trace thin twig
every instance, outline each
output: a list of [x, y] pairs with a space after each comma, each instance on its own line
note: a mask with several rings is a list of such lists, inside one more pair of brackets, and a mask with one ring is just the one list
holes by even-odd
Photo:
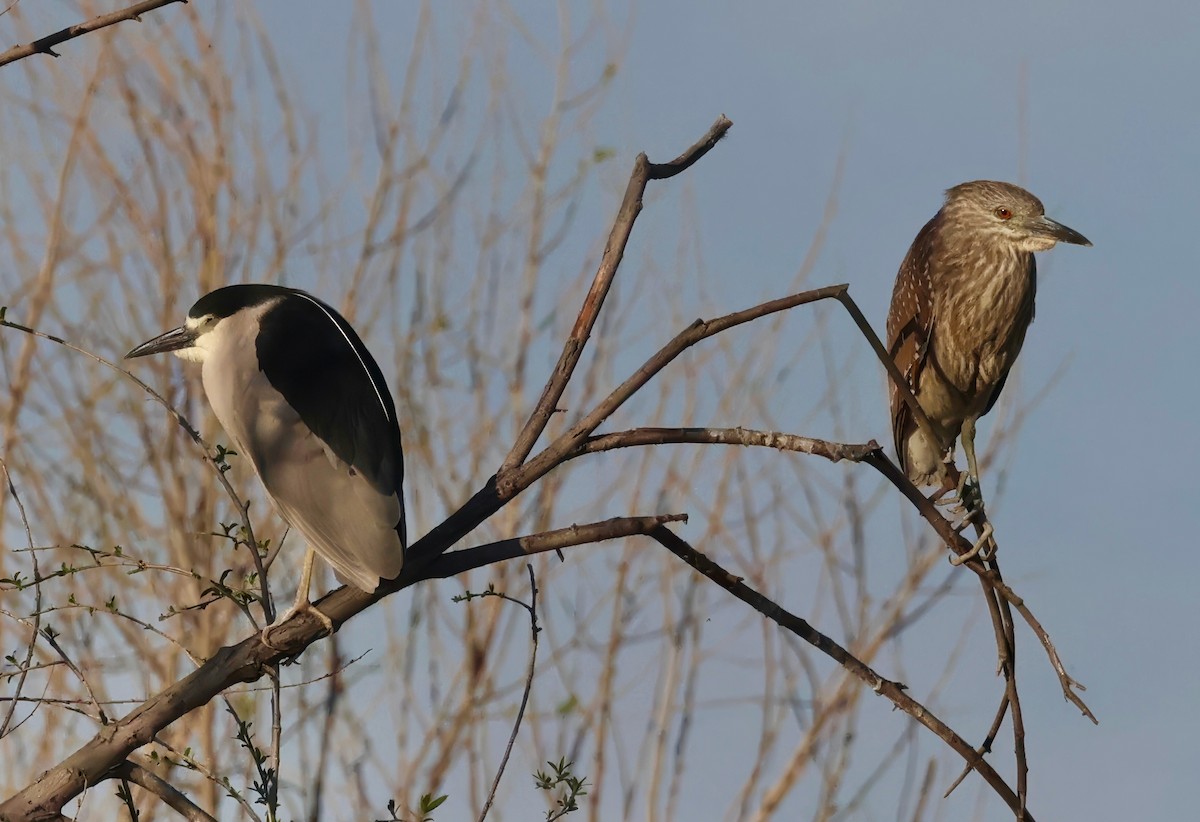
[[[963, 564], [982, 578], [1005, 600], [1020, 613], [1044, 647], [1058, 676], [1065, 698], [1081, 710], [1084, 715], [1098, 725], [1098, 720], [1076, 692], [1086, 690], [1084, 686], [1069, 676], [1046, 631], [1019, 596], [1010, 588], [998, 574], [976, 558]], [[939, 513], [935, 505], [921, 493], [896, 465], [880, 450], [865, 457], [863, 461], [877, 470], [898, 488], [951, 549], [961, 556], [973, 547], [963, 536], [954, 530], [954, 525]]]
[[342, 668], [338, 635], [334, 634], [329, 639], [327, 644], [330, 672], [327, 676], [328, 686], [323, 703], [323, 713], [318, 750], [318, 760], [312, 782], [312, 789], [308, 815], [309, 822], [319, 822], [327, 768], [334, 745], [333, 739], [338, 703], [343, 691], [340, 673]]
[[278, 806], [279, 774], [281, 773], [282, 755], [281, 736], [282, 738], [281, 695], [279, 667], [277, 663], [268, 667], [268, 676], [271, 687], [271, 745], [270, 766], [276, 777], [266, 785], [267, 791], [266, 799], [268, 820], [277, 820]]
[[[26, 649], [24, 662], [19, 666], [20, 671], [12, 700], [0, 724], [0, 738], [5, 737], [9, 732], [18, 702], [21, 698], [32, 662], [39, 634], [42, 605], [42, 594], [41, 579], [37, 557], [37, 552], [33, 550], [33, 540], [32, 531], [27, 512], [17, 490], [7, 465], [0, 455], [0, 470], [4, 475], [9, 493], [15, 502], [24, 529], [31, 556], [35, 600], [30, 639]], [[37, 711], [35, 707], [30, 716]]]
[[483, 822], [494, 802], [500, 781], [511, 755], [525, 712], [533, 685], [538, 647], [538, 636], [541, 630], [537, 620], [537, 596], [538, 592], [534, 570], [532, 564], [527, 564], [531, 588], [531, 598], [529, 604], [510, 598], [504, 597], [526, 609], [530, 616], [531, 636], [531, 648], [523, 692], [511, 733], [484, 805], [478, 818], [478, 822]]
[[[62, 338], [6, 319], [0, 309], [0, 328], [9, 328], [56, 344], [89, 358], [131, 380], [144, 392], [165, 408], [176, 422], [200, 448], [205, 462], [210, 466], [219, 482], [239, 512], [246, 531], [246, 546], [250, 553], [259, 579], [261, 601], [265, 621], [268, 625], [274, 621], [275, 611], [267, 580], [266, 571], [249, 516], [249, 503], [239, 497], [218, 461], [213, 455], [214, 450], [191, 424], [189, 420], [164, 397], [132, 373], [109, 360]], [[169, 0], [183, 2], [187, 0]]]
[[166, 751], [181, 762], [189, 769], [197, 772], [226, 792], [226, 795], [238, 802], [246, 816], [254, 822], [262, 822], [262, 818], [258, 815], [250, 801], [240, 792], [228, 790], [229, 786], [224, 778], [220, 777], [202, 762], [196, 759], [186, 750], [179, 750], [156, 735], [151, 741]]
[[145, 0], [123, 9], [94, 17], [82, 23], [70, 26], [52, 34], [26, 44], [12, 47], [0, 54], [0, 67], [36, 54], [43, 54], [55, 57], [60, 56], [52, 49], [63, 43], [97, 30], [130, 20], [140, 20], [140, 15], [177, 2], [187, 2], [187, 0]]

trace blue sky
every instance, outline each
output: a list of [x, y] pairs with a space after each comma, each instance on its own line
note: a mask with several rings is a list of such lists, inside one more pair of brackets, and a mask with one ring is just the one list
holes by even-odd
[[[784, 294], [820, 220], [839, 155], [846, 157], [836, 214], [811, 284], [847, 281], [868, 315], [881, 325], [896, 268], [914, 234], [938, 207], [943, 189], [969, 178], [1020, 180], [1044, 200], [1050, 214], [1092, 238], [1094, 249], [1061, 248], [1043, 256], [1037, 318], [1020, 361], [1019, 389], [1029, 394], [1063, 371], [1048, 395], [1032, 412], [1009, 458], [1005, 497], [994, 513], [1007, 572], [1049, 628], [1102, 724], [1095, 728], [1064, 702], [1031, 635], [1020, 634], [1034, 804], [1042, 819], [1181, 819], [1193, 811], [1200, 663], [1195, 589], [1200, 559], [1186, 525], [1200, 487], [1193, 469], [1200, 457], [1195, 421], [1200, 279], [1195, 231], [1200, 133], [1200, 6], [1189, 3], [1040, 2], [774, 3], [651, 2], [632, 10], [631, 39], [605, 108], [599, 140], [617, 153], [607, 186], [619, 191], [631, 155], [645, 149], [653, 159], [671, 156], [724, 112], [736, 123], [729, 138], [682, 181], [692, 198], [714, 302], [735, 305]], [[887, 441], [883, 391], [865, 351], [858, 361], [860, 439]], [[634, 244], [669, 230], [671, 194], [654, 190]], [[260, 13], [295, 34], [285, 49], [307, 50], [320, 33], [266, 4]], [[942, 818], [963, 818], [973, 807], [966, 801]], [[988, 805], [984, 819], [1007, 818], [997, 805]], [[953, 701], [961, 710], [981, 696], [976, 692]], [[789, 400], [786, 387], [774, 401], [782, 414]], [[991, 715], [993, 689], [976, 716]]]
[[[1200, 247], [1192, 239], [1200, 209], [1200, 4], [1179, 2], [839, 3], [658, 1], [612, 11], [616, 29], [630, 35], [594, 137], [616, 156], [602, 171], [601, 193], [581, 206], [581, 225], [559, 256], [582, 258], [603, 233], [636, 151], [664, 160], [696, 139], [721, 112], [735, 121], [731, 136], [677, 184], [652, 190], [632, 249], [669, 258], [683, 208], [694, 218], [704, 261], [707, 303], [737, 307], [786, 293], [823, 214], [840, 156], [844, 161], [835, 217], [809, 283], [844, 282], [880, 329], [898, 264], [916, 231], [938, 209], [943, 189], [970, 178], [1021, 181], [1045, 202], [1048, 214], [1090, 237], [1094, 248], [1059, 247], [1041, 258], [1037, 319], [1028, 337], [1013, 390], [1026, 398], [1060, 374], [1006, 455], [1005, 495], [993, 512], [1007, 574], [1047, 626], [1102, 723], [1095, 728], [1065, 703], [1031, 634], [1021, 631], [1021, 671], [1030, 749], [1033, 807], [1042, 819], [1183, 819], [1193, 812], [1200, 711], [1197, 579], [1200, 563], [1188, 517], [1197, 497], [1196, 356], [1200, 349]], [[310, 108], [343, 112], [350, 8], [272, 0], [256, 6]], [[851, 368], [854, 440], [889, 441], [883, 384], [864, 346]], [[946, 719], [955, 727], [982, 729], [995, 705], [991, 689], [950, 698]], [[532, 100], [550, 80], [514, 46], [511, 69]], [[413, 22], [410, 4], [380, 3], [373, 8], [380, 30], [402, 30]], [[804, 403], [799, 379], [786, 383], [770, 401], [777, 417]], [[320, 125], [322, 151], [337, 152], [348, 138], [333, 115]], [[713, 797], [695, 796], [696, 808], [726, 805], [718, 758], [711, 761]], [[974, 810], [974, 794], [959, 790], [940, 818], [963, 819]], [[525, 22], [544, 35], [558, 25], [554, 16], [529, 15]], [[981, 657], [967, 664], [991, 666], [988, 632], [980, 625]], [[402, 76], [405, 54], [383, 55], [389, 76]], [[783, 327], [799, 339], [807, 321], [799, 315]], [[822, 421], [796, 433], [833, 436]], [[979, 818], [1009, 818], [994, 802]], [[863, 819], [891, 819], [885, 808], [874, 808]], [[853, 334], [838, 332], [839, 345], [858, 346]], [[453, 37], [440, 42], [453, 65]]]

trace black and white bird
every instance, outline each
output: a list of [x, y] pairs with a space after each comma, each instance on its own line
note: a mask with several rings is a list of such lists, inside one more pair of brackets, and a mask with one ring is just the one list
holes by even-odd
[[303, 535], [309, 545], [294, 606], [273, 624], [279, 625], [298, 611], [311, 610], [332, 632], [332, 621], [310, 604], [309, 588], [315, 553], [331, 564], [339, 580], [371, 593], [382, 579], [396, 578], [405, 562], [406, 532], [403, 500], [403, 458], [396, 409], [380, 369], [350, 324], [333, 308], [304, 291], [261, 283], [222, 287], [200, 298], [191, 308], [183, 325], [131, 349], [126, 359], [166, 352], [202, 364], [203, 387], [211, 406], [238, 453], [249, 459], [280, 515]]

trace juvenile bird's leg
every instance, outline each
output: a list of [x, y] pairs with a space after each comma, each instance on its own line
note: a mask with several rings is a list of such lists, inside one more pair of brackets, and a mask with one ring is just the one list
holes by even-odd
[[[996, 547], [991, 523], [986, 520], [985, 512], [974, 442], [976, 423], [976, 417], [969, 417], [963, 422], [961, 437], [968, 464], [968, 472], [960, 476], [959, 493], [965, 514], [961, 522], [954, 529], [960, 531], [973, 521], [978, 520], [983, 523], [982, 529], [971, 550], [965, 554], [952, 557], [951, 562], [956, 565], [960, 564], [980, 554], [986, 546], [988, 552], [982, 556], [986, 559]], [[966, 491], [968, 486], [964, 484], [968, 477], [970, 481], [970, 489], [969, 496]]]
[[[970, 550], [963, 554], [952, 554], [949, 559], [952, 565], [960, 565], [978, 556], [985, 560], [991, 558], [995, 553], [994, 530], [991, 522], [985, 521], [978, 537]], [[961, 522], [954, 527], [955, 532], [960, 532], [967, 527], [978, 514], [979, 509], [968, 513]]]
[[944, 473], [943, 485], [929, 499], [936, 505], [954, 508], [962, 508], [963, 491], [967, 480], [967, 475], [958, 471], [955, 465], [955, 450], [952, 443], [945, 453], [943, 460], [944, 466]]
[[[981, 487], [974, 442], [977, 418], [969, 416], [963, 423], [961, 437], [968, 464], [968, 476], [977, 489]], [[982, 498], [979, 503], [982, 504]]]
[[300, 612], [309, 611], [321, 621], [329, 635], [333, 633], [333, 624], [331, 619], [315, 607], [309, 599], [309, 593], [312, 572], [315, 560], [315, 551], [309, 546], [306, 554], [296, 598], [292, 606], [271, 624], [262, 630], [260, 638], [264, 645], [275, 650], [283, 650], [270, 642], [269, 635], [272, 630], [281, 625]]

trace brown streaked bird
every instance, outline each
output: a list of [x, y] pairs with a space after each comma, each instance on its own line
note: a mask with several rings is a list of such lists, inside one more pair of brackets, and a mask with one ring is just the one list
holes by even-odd
[[[1034, 315], [1036, 284], [1035, 252], [1048, 250], [1060, 242], [1091, 246], [1083, 235], [1045, 216], [1042, 201], [1017, 185], [991, 181], [972, 181], [948, 189], [942, 209], [920, 230], [899, 269], [887, 319], [887, 347], [924, 412], [949, 440], [948, 447], [961, 435], [970, 477], [978, 489], [979, 479], [974, 443], [976, 421], [993, 407], [1021, 348]], [[894, 441], [902, 469], [916, 485], [947, 484], [946, 449], [931, 441], [918, 427], [897, 386], [889, 386]]]

